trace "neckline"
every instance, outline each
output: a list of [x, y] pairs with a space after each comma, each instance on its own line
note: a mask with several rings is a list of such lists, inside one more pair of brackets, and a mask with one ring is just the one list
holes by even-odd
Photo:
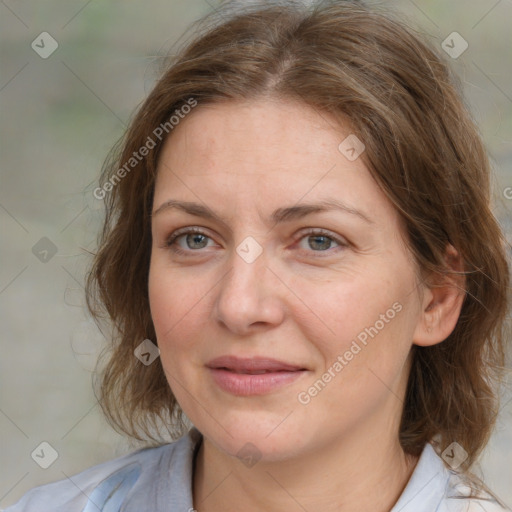
[[[449, 472], [431, 444], [427, 443], [423, 449], [411, 475], [397, 501], [389, 512], [418, 512], [418, 503], [422, 504], [424, 510], [437, 510], [442, 500], [449, 477]], [[192, 507], [194, 498], [194, 485], [197, 457], [204, 438], [202, 434], [196, 427], [192, 427], [187, 434], [190, 445], [190, 466], [191, 470], [190, 481], [190, 492]]]

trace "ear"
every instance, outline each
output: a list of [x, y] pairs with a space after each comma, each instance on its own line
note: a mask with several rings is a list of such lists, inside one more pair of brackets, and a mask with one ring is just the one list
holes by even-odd
[[[429, 287], [424, 285], [424, 290], [421, 314], [413, 338], [413, 344], [421, 346], [432, 346], [445, 340], [454, 330], [460, 314], [466, 293], [465, 288], [465, 275], [446, 276], [438, 274], [430, 279]], [[451, 244], [448, 244], [445, 254], [446, 265], [449, 269], [460, 272], [464, 270], [460, 255]]]

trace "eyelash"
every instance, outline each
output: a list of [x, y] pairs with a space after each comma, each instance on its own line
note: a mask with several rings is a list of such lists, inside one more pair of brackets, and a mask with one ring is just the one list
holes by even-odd
[[[184, 250], [176, 246], [175, 242], [183, 235], [194, 234], [199, 234], [203, 235], [207, 238], [212, 239], [199, 228], [183, 228], [174, 232], [165, 242], [164, 247], [170, 248], [174, 253], [181, 255], [189, 255], [194, 252], [200, 252], [200, 250]], [[302, 234], [302, 236], [296, 241], [300, 242], [304, 238], [311, 236], [323, 236], [337, 243], [341, 247], [333, 248], [336, 249], [340, 249], [348, 247], [350, 245], [345, 241], [335, 236], [331, 233], [325, 230], [317, 228], [310, 228], [310, 230]], [[326, 253], [330, 256], [332, 252], [331, 248], [324, 251], [309, 251], [307, 252], [320, 253]], [[319, 255], [318, 257], [324, 257]]]

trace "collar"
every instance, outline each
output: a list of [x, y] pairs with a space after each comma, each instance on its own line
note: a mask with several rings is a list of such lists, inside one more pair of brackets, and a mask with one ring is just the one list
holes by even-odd
[[[416, 512], [423, 510], [431, 512], [437, 510], [444, 498], [451, 474], [445, 466], [442, 460], [437, 454], [431, 444], [427, 443], [424, 448], [413, 472], [406, 486], [399, 499], [390, 512]], [[203, 439], [202, 434], [193, 426], [176, 447], [179, 451], [173, 459], [179, 462], [169, 469], [173, 476], [167, 482], [167, 486], [170, 482], [170, 495], [183, 497], [184, 501], [178, 505], [185, 507], [193, 507], [193, 478], [195, 457]], [[189, 508], [182, 508], [183, 511]]]
[[438, 509], [443, 500], [448, 483], [450, 479], [450, 473], [444, 464], [442, 460], [437, 454], [431, 444], [427, 443], [423, 450], [416, 466], [405, 488], [396, 504], [391, 510], [391, 512], [417, 512], [421, 510], [434, 512]]

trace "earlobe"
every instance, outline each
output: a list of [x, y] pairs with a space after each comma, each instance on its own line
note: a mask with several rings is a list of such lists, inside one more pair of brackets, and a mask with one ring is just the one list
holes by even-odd
[[[413, 344], [421, 346], [430, 346], [443, 342], [453, 331], [459, 318], [466, 293], [465, 288], [465, 276], [461, 274], [437, 274], [432, 283], [425, 291], [423, 298], [422, 309], [413, 339]], [[463, 264], [462, 259], [451, 244], [447, 246], [445, 259], [447, 268], [456, 272], [463, 272]]]

